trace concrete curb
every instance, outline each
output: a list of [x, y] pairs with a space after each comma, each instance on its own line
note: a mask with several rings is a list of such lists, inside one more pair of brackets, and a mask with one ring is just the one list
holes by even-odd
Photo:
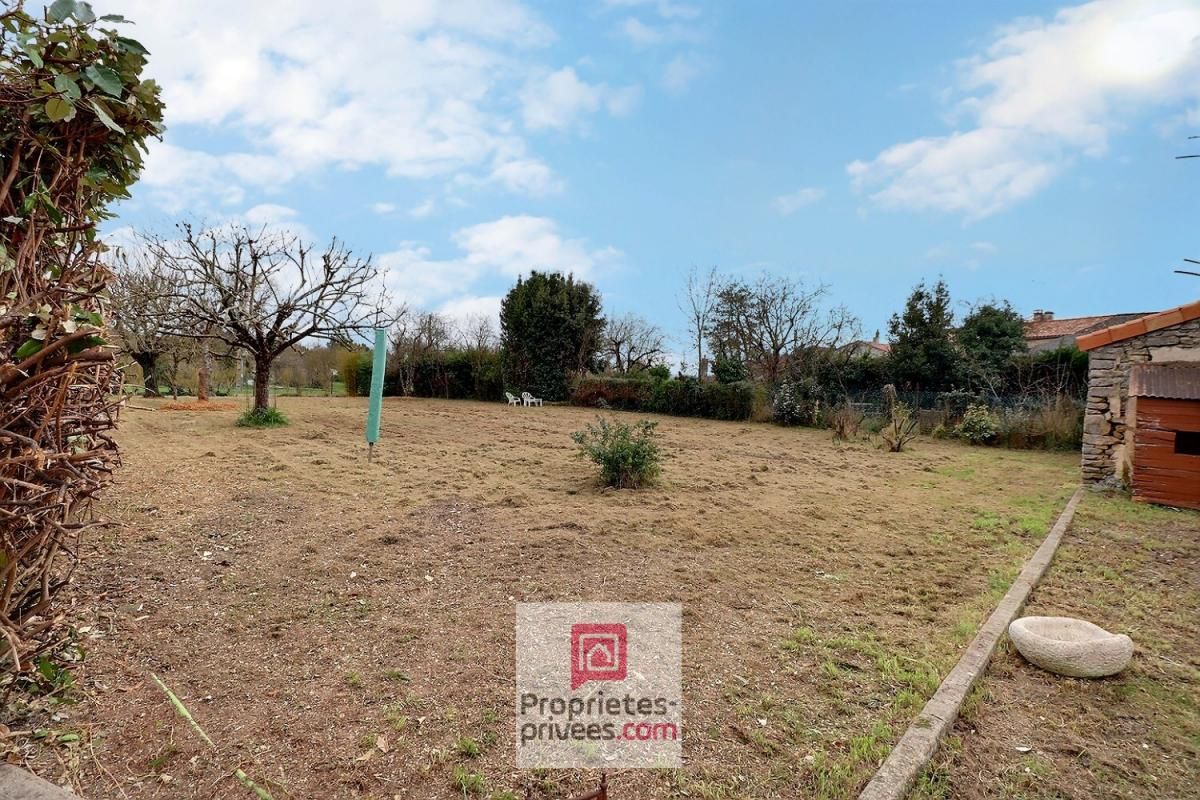
[[1045, 573], [1074, 514], [1083, 492], [1082, 487], [1076, 490], [1043, 542], [1026, 564], [1019, 575], [957, 663], [913, 722], [860, 795], [858, 800], [902, 800], [910, 790], [918, 776], [935, 754], [941, 738], [952, 726], [967, 695], [987, 667], [996, 647], [1011, 621], [1019, 614], [1033, 589]]

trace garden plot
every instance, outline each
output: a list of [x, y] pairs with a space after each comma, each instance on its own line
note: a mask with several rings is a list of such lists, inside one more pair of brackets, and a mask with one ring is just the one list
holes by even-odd
[[[570, 771], [519, 772], [513, 768], [514, 603], [521, 601], [645, 601], [683, 604], [684, 768], [610, 774], [612, 797], [845, 797], [864, 784], [1045, 533], [1077, 481], [1077, 456], [977, 449], [924, 439], [897, 455], [864, 441], [837, 445], [825, 431], [659, 417], [665, 459], [659, 483], [639, 491], [600, 489], [592, 465], [578, 458], [569, 435], [596, 417], [590, 410], [398, 399], [385, 401], [383, 434], [374, 465], [365, 464], [365, 401], [283, 398], [291, 427], [267, 430], [235, 429], [236, 411], [128, 411], [120, 435], [126, 462], [103, 510], [123, 526], [89, 535], [70, 614], [87, 656], [73, 671], [75, 705], [52, 708], [10, 697], [11, 756], [93, 798], [232, 798], [251, 795], [230, 776], [237, 766], [280, 798], [520, 797], [529, 781], [537, 798], [565, 797], [594, 788], [597, 775]], [[150, 679], [152, 671], [176, 692], [218, 747], [200, 742]]]

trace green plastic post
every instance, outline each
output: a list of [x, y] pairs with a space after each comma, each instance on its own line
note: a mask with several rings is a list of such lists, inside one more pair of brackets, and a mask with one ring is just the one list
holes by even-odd
[[366, 438], [369, 447], [368, 455], [369, 462], [373, 451], [373, 447], [379, 438], [383, 383], [386, 355], [386, 329], [376, 328], [375, 335], [370, 389], [369, 408], [366, 430]]

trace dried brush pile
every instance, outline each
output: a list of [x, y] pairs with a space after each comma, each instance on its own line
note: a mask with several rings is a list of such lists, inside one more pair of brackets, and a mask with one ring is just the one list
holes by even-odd
[[0, 11], [0, 669], [25, 670], [37, 654], [54, 644], [58, 619], [52, 604], [56, 592], [70, 579], [80, 532], [93, 522], [91, 503], [118, 461], [117, 448], [109, 434], [116, 422], [119, 380], [113, 349], [107, 344], [104, 295], [109, 274], [99, 259], [103, 248], [96, 231], [109, 201], [124, 197], [140, 172], [146, 139], [161, 133], [162, 106], [155, 83], [140, 78], [147, 59], [141, 45], [119, 33], [120, 17], [96, 18], [87, 2], [56, 0], [36, 17], [18, 3]]

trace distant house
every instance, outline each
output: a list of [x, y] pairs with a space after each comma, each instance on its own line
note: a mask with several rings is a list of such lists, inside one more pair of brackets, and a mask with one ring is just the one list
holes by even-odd
[[1056, 319], [1053, 312], [1048, 310], [1036, 310], [1030, 319], [1025, 322], [1025, 341], [1030, 352], [1046, 351], [1074, 345], [1079, 337], [1136, 319], [1146, 316], [1147, 312], [1116, 314]]
[[880, 341], [878, 332], [876, 332], [874, 339], [869, 341], [864, 340], [852, 341], [842, 347], [842, 351], [852, 357], [881, 358], [890, 354], [890, 343]]

